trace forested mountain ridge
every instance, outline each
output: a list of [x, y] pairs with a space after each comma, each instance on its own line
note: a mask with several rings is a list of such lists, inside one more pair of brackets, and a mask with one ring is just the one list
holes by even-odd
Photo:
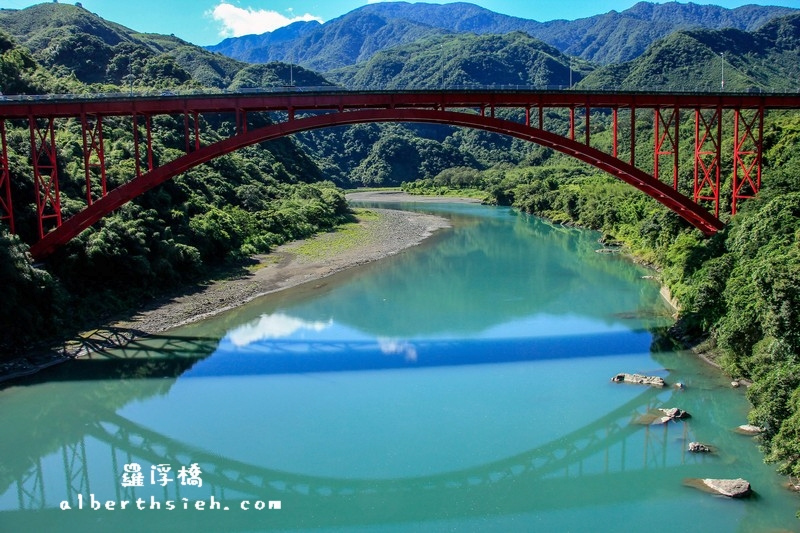
[[754, 90], [797, 91], [800, 72], [800, 13], [773, 19], [753, 33], [730, 28], [722, 30], [682, 30], [656, 42], [639, 57], [626, 63], [601, 67], [589, 74], [578, 87], [589, 89], [620, 88], [626, 90], [665, 90], [720, 91], [724, 64], [725, 90]]
[[[242, 62], [211, 52], [173, 36], [140, 33], [102, 18], [79, 6], [54, 3], [41, 3], [22, 10], [0, 10], [0, 30], [9, 34], [52, 74], [61, 79], [74, 79], [84, 84], [95, 84], [98, 92], [103, 92], [102, 84], [122, 86], [134, 90], [177, 88], [181, 87], [235, 89], [289, 84], [289, 64], [275, 62], [255, 65]], [[301, 67], [294, 67], [292, 77], [295, 84], [318, 86], [330, 84], [322, 76]]]
[[[206, 48], [245, 61], [292, 61], [316, 70], [326, 71], [351, 65], [368, 59], [377, 52], [442, 32], [450, 33], [501, 34], [522, 31], [555, 47], [562, 52], [601, 64], [617, 63], [630, 60], [640, 55], [654, 41], [680, 29], [703, 28], [714, 29], [733, 28], [751, 32], [775, 17], [797, 12], [790, 8], [751, 5], [733, 9], [712, 6], [673, 2], [662, 4], [643, 2], [621, 12], [616, 11], [572, 21], [561, 20], [542, 22], [504, 15], [467, 3], [434, 4], [398, 2], [381, 2], [364, 6], [323, 24], [305, 23], [302, 34], [289, 41], [269, 33], [230, 39]], [[349, 49], [349, 55], [338, 52]]]
[[520, 31], [504, 34], [451, 34], [428, 38], [379, 52], [365, 62], [329, 72], [327, 78], [353, 89], [431, 88], [467, 86], [514, 85], [541, 87], [554, 86], [568, 87], [571, 82], [577, 82], [595, 67], [591, 63], [570, 58], [553, 47]]

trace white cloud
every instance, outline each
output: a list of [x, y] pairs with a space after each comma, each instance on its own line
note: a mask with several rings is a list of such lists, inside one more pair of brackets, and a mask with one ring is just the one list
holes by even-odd
[[[288, 17], [276, 11], [238, 7], [224, 1], [205, 14], [221, 24], [220, 37], [237, 37], [252, 34], [260, 34], [273, 31], [281, 27], [300, 21], [315, 21], [324, 22], [321, 18], [307, 13], [303, 15]], [[293, 15], [293, 9], [288, 11]]]

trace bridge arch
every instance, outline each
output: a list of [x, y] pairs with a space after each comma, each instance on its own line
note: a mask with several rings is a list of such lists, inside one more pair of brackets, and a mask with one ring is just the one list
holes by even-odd
[[196, 166], [244, 147], [301, 132], [335, 126], [383, 122], [431, 123], [472, 128], [511, 136], [547, 147], [576, 158], [604, 171], [649, 195], [676, 213], [708, 236], [723, 228], [722, 222], [683, 194], [636, 167], [590, 146], [544, 130], [494, 117], [447, 110], [388, 107], [380, 109], [364, 109], [326, 113], [290, 120], [238, 134], [226, 139], [198, 149], [150, 171], [110, 191], [48, 233], [29, 250], [36, 259], [45, 257], [111, 212], [143, 193]]

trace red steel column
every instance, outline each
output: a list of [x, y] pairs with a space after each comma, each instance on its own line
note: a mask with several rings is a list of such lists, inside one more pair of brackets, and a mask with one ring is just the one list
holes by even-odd
[[[134, 113], [133, 118], [134, 148], [134, 157], [137, 177], [141, 177], [141, 158], [139, 136], [138, 115]], [[146, 155], [147, 159], [147, 166], [148, 172], [153, 170], [152, 132], [151, 115], [145, 115], [146, 141], [146, 147], [147, 151]]]
[[[719, 218], [720, 202], [721, 156], [722, 132], [722, 109], [719, 107], [714, 110], [714, 113], [708, 121], [700, 108], [695, 109], [695, 145], [694, 168], [694, 201], [709, 200], [714, 202], [715, 210], [715, 216]], [[706, 148], [707, 143], [711, 145]]]
[[11, 233], [15, 233], [15, 231], [10, 183], [10, 171], [6, 139], [5, 121], [0, 118], [0, 221], [7, 220]]
[[46, 124], [45, 128], [40, 128], [37, 118], [30, 114], [28, 118], [29, 124], [37, 210], [39, 235], [41, 239], [45, 234], [45, 221], [51, 219], [55, 221], [56, 226], [60, 226], [62, 221], [61, 214], [60, 195], [57, 168], [57, 156], [54, 131], [54, 119], [50, 117], [46, 118]]
[[135, 112], [132, 116], [133, 133], [134, 143], [134, 160], [136, 173], [136, 177], [141, 177], [141, 165], [140, 160], [139, 139], [138, 116]]
[[585, 142], [586, 146], [590, 146], [590, 107], [587, 105], [585, 108]]
[[540, 130], [544, 130], [544, 121], [543, 108], [543, 104], [540, 102], [538, 106], [538, 129]]
[[630, 121], [631, 125], [630, 132], [630, 159], [629, 163], [633, 166], [635, 166], [635, 155], [636, 133], [636, 107], [631, 106], [630, 110], [631, 114]]
[[[81, 117], [83, 144], [84, 167], [86, 183], [87, 204], [91, 205], [93, 201], [91, 188], [92, 174], [92, 169], [99, 170], [101, 186], [101, 196], [107, 195], [107, 188], [102, 125], [102, 118], [99, 114], [94, 118], [94, 123], [90, 124], [89, 119], [85, 113], [81, 113]], [[96, 160], [92, 158], [95, 156]]]
[[191, 151], [190, 134], [189, 119], [189, 112], [184, 110], [183, 117], [184, 127], [185, 149], [186, 154], [189, 154]]
[[[200, 142], [199, 125], [199, 113], [196, 111], [184, 111], [184, 130], [186, 150], [187, 155], [192, 151], [192, 144], [195, 151], [199, 150], [201, 146]], [[189, 121], [190, 113], [192, 120], [192, 125], [190, 129]], [[192, 143], [192, 136], [194, 142]]]
[[152, 142], [152, 124], [151, 115], [145, 115], [146, 139], [147, 157], [148, 173], [154, 169], [153, 159]]
[[763, 127], [764, 109], [762, 104], [755, 112], [751, 120], [742, 117], [740, 108], [735, 109], [734, 134], [734, 163], [732, 201], [732, 214], [736, 214], [738, 201], [756, 196], [761, 186], [763, 142]]
[[574, 106], [570, 106], [570, 121], [569, 128], [570, 140], [574, 141], [575, 139], [575, 110]]

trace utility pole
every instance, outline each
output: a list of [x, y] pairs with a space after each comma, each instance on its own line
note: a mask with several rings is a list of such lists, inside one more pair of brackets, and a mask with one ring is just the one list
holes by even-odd
[[724, 81], [725, 83], [724, 76], [724, 52], [721, 52], [721, 91], [725, 92], [724, 91]]
[[572, 89], [573, 83], [573, 77], [572, 60], [572, 56], [569, 56], [569, 88]]

